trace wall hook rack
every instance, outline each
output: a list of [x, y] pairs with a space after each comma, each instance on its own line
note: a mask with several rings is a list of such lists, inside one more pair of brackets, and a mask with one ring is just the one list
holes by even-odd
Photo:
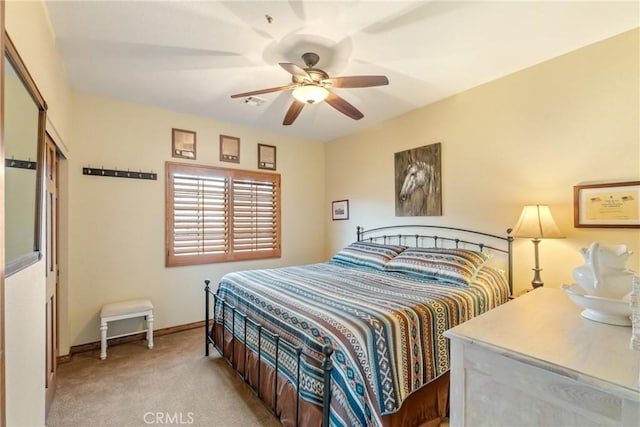
[[149, 172], [143, 172], [141, 171], [137, 172], [129, 170], [125, 171], [114, 169], [108, 169], [87, 167], [83, 167], [83, 175], [103, 176], [112, 177], [127, 178], [149, 180], [157, 180], [157, 173]]
[[29, 160], [21, 160], [15, 159], [11, 158], [13, 159], [5, 159], [5, 167], [19, 168], [24, 169], [30, 169], [35, 170], [37, 166], [37, 162]]

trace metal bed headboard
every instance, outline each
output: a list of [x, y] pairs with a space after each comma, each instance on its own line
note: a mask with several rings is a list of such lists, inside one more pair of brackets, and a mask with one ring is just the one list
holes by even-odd
[[[507, 278], [510, 292], [513, 293], [513, 273], [512, 247], [513, 237], [509, 236], [511, 229], [507, 229], [504, 236], [467, 229], [455, 227], [432, 225], [392, 225], [365, 230], [362, 226], [357, 226], [357, 241], [366, 241], [389, 244], [395, 244], [408, 246], [427, 247], [431, 242], [431, 247], [444, 247], [447, 243], [456, 248], [463, 246], [475, 247], [481, 252], [487, 249], [505, 254], [507, 258], [508, 267]], [[446, 232], [450, 236], [435, 234], [440, 232]], [[408, 229], [412, 232], [401, 232]], [[453, 233], [457, 237], [450, 237]]]

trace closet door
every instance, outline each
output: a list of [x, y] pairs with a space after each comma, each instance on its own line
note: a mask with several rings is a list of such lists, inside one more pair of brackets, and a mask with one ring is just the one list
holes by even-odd
[[46, 412], [48, 413], [55, 393], [58, 349], [58, 154], [56, 145], [47, 133], [45, 149], [45, 168], [46, 184], [45, 218], [46, 272], [46, 402]]

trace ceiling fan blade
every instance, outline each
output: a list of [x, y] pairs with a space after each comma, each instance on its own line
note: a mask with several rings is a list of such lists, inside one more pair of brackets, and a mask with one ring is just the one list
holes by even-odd
[[307, 79], [312, 80], [308, 73], [302, 68], [295, 64], [291, 63], [279, 63], [280, 66], [292, 75]]
[[283, 125], [287, 126], [292, 124], [296, 119], [302, 110], [305, 105], [305, 103], [295, 100], [294, 100], [291, 105], [287, 112], [283, 121]]
[[337, 110], [355, 120], [359, 120], [365, 116], [358, 109], [348, 102], [341, 97], [331, 92], [326, 99], [327, 104], [328, 103]]
[[330, 78], [322, 80], [322, 83], [327, 83], [334, 88], [356, 88], [388, 85], [389, 81], [386, 76], [366, 75], [362, 75], [360, 76], [350, 76]]
[[283, 86], [270, 88], [242, 93], [233, 95], [231, 95], [231, 98], [238, 98], [245, 97], [262, 94], [275, 92], [279, 92], [288, 90], [292, 89], [296, 87], [296, 85], [286, 85], [288, 86]]

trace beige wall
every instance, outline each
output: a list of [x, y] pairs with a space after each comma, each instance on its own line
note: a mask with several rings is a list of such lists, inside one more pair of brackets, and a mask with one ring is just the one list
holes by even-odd
[[44, 302], [46, 298], [44, 283], [45, 267], [43, 262], [38, 262], [12, 276], [5, 279], [5, 341], [6, 357], [5, 361], [6, 383], [6, 426], [43, 426], [45, 419], [45, 317]]
[[[262, 132], [248, 128], [84, 94], [74, 96], [74, 150], [69, 162], [70, 233], [69, 324], [71, 346], [99, 340], [99, 313], [101, 305], [118, 300], [142, 297], [150, 298], [155, 306], [155, 328], [163, 328], [203, 320], [203, 280], [209, 278], [214, 285], [224, 273], [235, 270], [280, 266], [321, 261], [324, 253], [324, 205], [323, 201], [325, 172], [323, 144]], [[277, 173], [281, 174], [282, 196], [282, 259], [165, 268], [165, 191], [164, 166], [166, 161], [234, 167], [257, 171], [257, 143], [277, 146]], [[197, 161], [192, 161], [171, 158], [171, 127], [195, 131], [197, 135]], [[151, 171], [159, 173], [157, 181], [82, 176], [82, 166]], [[240, 137], [241, 161], [239, 165], [219, 161], [219, 134]]]
[[66, 74], [66, 70], [56, 44], [46, 6], [46, 1], [40, 0], [31, 0], [27, 1], [6, 1], [6, 29], [35, 82], [48, 105], [47, 115], [48, 119], [47, 128], [65, 154], [70, 148], [69, 136], [71, 111], [69, 110], [71, 91]]
[[[513, 74], [409, 113], [360, 133], [330, 142], [326, 147], [327, 200], [350, 199], [351, 220], [328, 223], [327, 256], [354, 239], [353, 230], [358, 224], [368, 228], [392, 223], [431, 223], [460, 226], [500, 233], [515, 225], [524, 204], [549, 204], [557, 223], [568, 239], [543, 241], [539, 246], [544, 285], [555, 287], [572, 282], [572, 269], [583, 262], [578, 250], [593, 241], [611, 245], [625, 243], [635, 252], [628, 266], [639, 271], [640, 234], [639, 230], [579, 229], [573, 226], [573, 185], [590, 182], [640, 180], [640, 108], [639, 31], [635, 30]], [[443, 215], [439, 217], [394, 217], [394, 153], [437, 142], [442, 142]], [[533, 245], [528, 239], [515, 240], [515, 290], [530, 287], [533, 263]]]

